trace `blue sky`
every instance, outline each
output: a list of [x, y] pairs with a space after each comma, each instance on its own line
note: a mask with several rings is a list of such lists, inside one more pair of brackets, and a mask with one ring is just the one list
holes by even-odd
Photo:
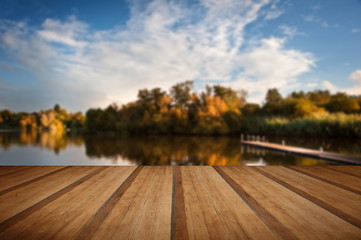
[[194, 80], [196, 90], [202, 90], [206, 84], [219, 84], [248, 91], [248, 101], [262, 103], [267, 89], [277, 87], [284, 96], [292, 91], [326, 89], [332, 92], [342, 91], [352, 94], [361, 94], [361, 0], [305, 0], [301, 1], [281, 0], [231, 0], [169, 1], [157, 0], [117, 1], [65, 0], [61, 1], [29, 0], [3, 0], [0, 4], [0, 109], [8, 108], [14, 111], [34, 111], [50, 108], [56, 103], [72, 111], [85, 111], [91, 107], [104, 107], [113, 102], [123, 104], [136, 99], [138, 89], [160, 87], [167, 90], [173, 85], [185, 80]]

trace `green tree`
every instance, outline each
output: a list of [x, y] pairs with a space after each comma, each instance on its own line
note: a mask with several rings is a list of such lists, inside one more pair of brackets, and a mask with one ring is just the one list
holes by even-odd
[[283, 99], [277, 88], [272, 88], [274, 89], [270, 89], [267, 91], [266, 98], [266, 104], [271, 103], [280, 103]]
[[259, 104], [253, 103], [248, 103], [242, 108], [242, 112], [244, 116], [251, 116], [259, 114], [261, 109]]
[[352, 98], [347, 97], [347, 95], [338, 93], [334, 96], [333, 96], [331, 101], [325, 105], [326, 109], [331, 112], [337, 112], [352, 113], [356, 113], [360, 111], [360, 106], [357, 100]]
[[316, 90], [312, 92], [308, 92], [306, 95], [309, 100], [318, 106], [321, 106], [327, 103], [331, 100], [331, 95], [329, 91], [327, 90]]
[[191, 91], [193, 87], [193, 81], [186, 81], [181, 83], [180, 83], [173, 86], [170, 90], [170, 95], [175, 106], [186, 108], [188, 107], [189, 102], [191, 99]]
[[278, 115], [282, 114], [282, 108], [281, 104], [283, 100], [282, 96], [281, 95], [278, 90], [279, 89], [274, 88], [273, 89], [269, 89], [267, 92], [265, 100], [265, 106], [264, 104], [262, 111], [263, 109], [264, 113], [271, 115]]
[[54, 111], [56, 112], [60, 112], [61, 108], [59, 104], [56, 104], [54, 107]]

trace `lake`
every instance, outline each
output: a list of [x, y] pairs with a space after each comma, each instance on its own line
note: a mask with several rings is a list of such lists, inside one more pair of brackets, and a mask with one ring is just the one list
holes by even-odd
[[[64, 134], [44, 132], [0, 132], [0, 165], [122, 165], [242, 165], [249, 166], [272, 165], [332, 165], [338, 163], [271, 151], [241, 146], [239, 137], [215, 137], [205, 136], [201, 137], [189, 136], [143, 136], [121, 137], [106, 137], [69, 134]], [[269, 142], [281, 143], [284, 139], [287, 145], [291, 145], [316, 149], [322, 147], [324, 151], [330, 151], [357, 155], [361, 156], [361, 143], [359, 139], [333, 139], [275, 138], [269, 137]]]

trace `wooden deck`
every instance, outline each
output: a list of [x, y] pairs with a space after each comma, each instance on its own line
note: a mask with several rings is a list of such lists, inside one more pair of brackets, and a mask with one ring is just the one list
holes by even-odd
[[153, 167], [60, 167], [0, 167], [0, 239], [361, 239], [361, 166], [287, 167], [276, 166], [260, 167], [165, 166]]
[[295, 154], [316, 158], [334, 161], [344, 163], [361, 165], [361, 157], [357, 156], [352, 156], [338, 153], [321, 151], [317, 150], [303, 148], [297, 147], [278, 144], [265, 142], [255, 141], [241, 141], [241, 144], [247, 145], [249, 146], [268, 149]]

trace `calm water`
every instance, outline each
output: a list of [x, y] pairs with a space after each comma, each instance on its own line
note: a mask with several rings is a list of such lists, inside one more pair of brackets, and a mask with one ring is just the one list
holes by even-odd
[[[40, 133], [36, 132], [0, 132], [0, 165], [315, 165], [336, 164], [331, 162], [264, 150], [240, 146], [239, 138], [229, 137], [185, 137], [143, 136], [121, 138], [117, 137], [108, 137], [73, 135], [52, 134], [47, 132]], [[286, 144], [317, 149], [322, 146], [324, 150], [361, 155], [361, 144], [360, 140], [328, 139], [291, 139], [287, 138]], [[268, 141], [281, 143], [283, 139], [279, 138], [272, 138]]]

